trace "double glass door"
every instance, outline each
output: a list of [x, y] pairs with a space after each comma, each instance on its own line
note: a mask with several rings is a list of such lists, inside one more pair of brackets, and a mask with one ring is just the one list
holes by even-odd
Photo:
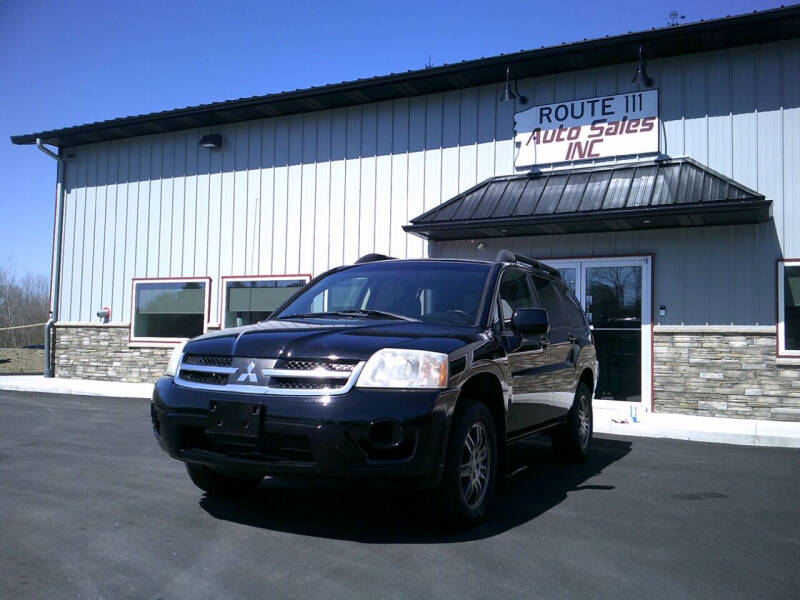
[[571, 287], [586, 313], [594, 335], [600, 375], [595, 393], [596, 399], [640, 403], [650, 406], [650, 334], [650, 257], [645, 257], [545, 261], [560, 271], [563, 279]]

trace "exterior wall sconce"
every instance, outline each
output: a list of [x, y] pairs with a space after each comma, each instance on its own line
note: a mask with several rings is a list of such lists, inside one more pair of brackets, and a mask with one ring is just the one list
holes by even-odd
[[653, 79], [647, 75], [645, 62], [642, 45], [640, 43], [639, 50], [639, 60], [637, 70], [631, 82], [649, 88], [653, 86]]
[[222, 138], [221, 134], [207, 134], [202, 137], [199, 142], [199, 146], [204, 148], [211, 149], [218, 149], [222, 147]]
[[528, 98], [519, 94], [517, 81], [515, 79], [515, 90], [512, 90], [510, 83], [510, 65], [508, 65], [506, 72], [506, 79], [504, 91], [500, 98], [500, 102], [508, 102], [517, 99], [519, 100], [520, 104], [527, 104]]

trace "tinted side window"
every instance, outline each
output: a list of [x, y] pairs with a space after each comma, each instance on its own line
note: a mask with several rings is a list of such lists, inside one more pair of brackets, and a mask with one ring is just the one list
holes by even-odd
[[515, 310], [523, 308], [534, 308], [537, 306], [529, 285], [526, 273], [516, 269], [507, 269], [502, 275], [499, 290], [499, 308], [502, 321], [507, 324], [509, 323]]
[[542, 277], [534, 276], [532, 278], [543, 307], [547, 310], [550, 322], [551, 329], [569, 326], [566, 313], [560, 297], [560, 293], [553, 281]]
[[562, 293], [563, 303], [566, 311], [569, 323], [571, 327], [582, 328], [586, 327], [586, 323], [584, 319], [583, 313], [579, 305], [577, 300], [571, 292], [563, 284], [558, 286]]

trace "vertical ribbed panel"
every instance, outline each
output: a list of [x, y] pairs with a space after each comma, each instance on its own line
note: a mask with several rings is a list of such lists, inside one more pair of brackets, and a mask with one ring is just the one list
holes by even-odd
[[[513, 103], [497, 103], [502, 86], [485, 86], [440, 94], [214, 127], [224, 138], [224, 148], [214, 152], [196, 146], [200, 136], [213, 130], [197, 129], [70, 148], [67, 166], [62, 289], [60, 319], [89, 322], [101, 306], [112, 306], [114, 322], [129, 321], [132, 277], [211, 276], [211, 321], [218, 320], [219, 278], [225, 275], [278, 274], [310, 271], [313, 275], [372, 251], [403, 257], [427, 254], [427, 244], [400, 229], [411, 219], [489, 177], [514, 173]], [[655, 253], [655, 299], [670, 306], [664, 323], [774, 323], [774, 258], [800, 254], [800, 124], [800, 40], [647, 61], [661, 95], [661, 151], [673, 157], [688, 155], [772, 199], [775, 225], [705, 228], [642, 233], [632, 232], [492, 240], [488, 247], [507, 246], [536, 255], [582, 256], [636, 251]], [[541, 103], [630, 91], [634, 63], [519, 81], [520, 92]], [[580, 210], [595, 210], [609, 179], [592, 175], [580, 201]], [[676, 177], [653, 181], [652, 201], [659, 205], [679, 201]], [[566, 180], [559, 189], [546, 190], [539, 200], [565, 210], [576, 201]], [[621, 199], [639, 205], [648, 203], [648, 189], [617, 182]], [[499, 210], [493, 188], [469, 208], [475, 216]], [[430, 253], [468, 255], [473, 247], [463, 242], [435, 245]], [[713, 193], [706, 181], [698, 178], [686, 194]], [[513, 214], [532, 214], [537, 208], [518, 201]]]

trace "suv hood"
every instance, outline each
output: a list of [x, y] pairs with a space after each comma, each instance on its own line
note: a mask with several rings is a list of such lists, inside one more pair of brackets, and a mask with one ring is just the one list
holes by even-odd
[[191, 340], [187, 343], [184, 352], [194, 354], [225, 355], [255, 358], [285, 358], [310, 359], [335, 357], [344, 359], [367, 360], [376, 350], [389, 347], [428, 350], [448, 354], [466, 345], [484, 339], [481, 331], [475, 327], [441, 325], [418, 322], [370, 319], [329, 318], [306, 318], [295, 320], [271, 320], [252, 325], [209, 333]]

